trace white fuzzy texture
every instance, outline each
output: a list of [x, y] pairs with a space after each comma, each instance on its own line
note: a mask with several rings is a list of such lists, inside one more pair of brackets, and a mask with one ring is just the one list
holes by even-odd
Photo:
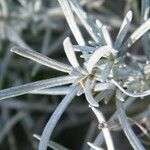
[[150, 19], [149, 19], [146, 21], [132, 33], [126, 42], [122, 45], [120, 49], [125, 53], [128, 49], [130, 47], [140, 38], [147, 32], [150, 30]]
[[[106, 143], [108, 150], [115, 150], [111, 135], [108, 128], [102, 128], [102, 132], [103, 132]], [[93, 107], [91, 107], [92, 110], [95, 114], [100, 124], [101, 123], [106, 122], [106, 121], [103, 115], [100, 111]]]
[[95, 65], [100, 59], [102, 57], [110, 51], [108, 48], [108, 46], [104, 46], [99, 48], [98, 48], [92, 55], [89, 59], [87, 63], [87, 69], [89, 73], [91, 73], [93, 68]]
[[115, 45], [114, 43], [114, 48], [118, 50], [122, 44], [123, 41], [129, 29], [131, 21], [132, 21], [132, 17], [133, 15], [132, 11], [128, 11], [128, 12], [125, 17], [123, 21], [118, 34], [116, 38]]
[[70, 28], [75, 38], [79, 45], [83, 45], [81, 46], [85, 45], [85, 43], [81, 33], [75, 21], [75, 19], [69, 4], [68, 1], [69, 0], [58, 0], [59, 3], [62, 9], [67, 21]]
[[75, 54], [72, 43], [71, 42], [69, 37], [68, 37], [64, 40], [63, 44], [66, 55], [71, 65], [75, 68], [79, 68], [80, 67]]
[[72, 72], [72, 67], [68, 65], [64, 64], [52, 59], [45, 56], [35, 51], [20, 47], [14, 47], [10, 50], [13, 52], [26, 58], [28, 58], [38, 63], [46, 66], [60, 71], [69, 73]]
[[91, 92], [90, 84], [91, 84], [89, 77], [85, 82], [85, 86], [84, 90], [86, 98], [90, 105], [94, 107], [98, 107], [99, 105], [97, 101], [96, 103], [96, 101], [93, 97], [93, 96]]

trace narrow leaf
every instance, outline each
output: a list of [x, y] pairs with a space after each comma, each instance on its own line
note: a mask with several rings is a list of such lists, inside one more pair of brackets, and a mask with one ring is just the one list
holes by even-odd
[[71, 42], [69, 37], [67, 37], [64, 41], [63, 43], [65, 52], [70, 63], [74, 68], [79, 68], [80, 67], [75, 54], [72, 43]]
[[41, 95], [39, 94], [46, 95], [63, 95], [67, 94], [72, 87], [68, 86], [64, 87], [58, 87], [46, 89], [44, 89], [36, 91], [30, 92], [32, 94], [36, 94]]
[[114, 43], [114, 47], [116, 50], [120, 50], [120, 46], [121, 46], [124, 39], [129, 29], [133, 14], [132, 15], [132, 11], [128, 11], [128, 12], [125, 17], [123, 21], [118, 34], [116, 38], [115, 45]]
[[102, 26], [102, 31], [103, 37], [105, 41], [105, 44], [111, 48], [112, 48], [112, 41], [110, 35], [106, 26]]
[[76, 95], [79, 89], [79, 87], [77, 86], [75, 87], [71, 90], [70, 91], [63, 99], [54, 112], [47, 123], [42, 134], [41, 139], [39, 146], [39, 150], [46, 150], [48, 145], [49, 140], [54, 129], [56, 125], [62, 114], [65, 110], [66, 108], [72, 100]]
[[[104, 141], [104, 137], [102, 132], [100, 132], [94, 141], [94, 145], [95, 144], [99, 146], [102, 145]], [[127, 99], [124, 104], [124, 108], [127, 109], [130, 105], [136, 101], [136, 98], [131, 97], [127, 98]], [[112, 122], [117, 119], [118, 119], [117, 116], [118, 118], [117, 113], [117, 111], [116, 111], [107, 122]]]
[[69, 1], [72, 8], [78, 17], [85, 28], [89, 34], [94, 40], [96, 42], [101, 42], [101, 41], [98, 35], [99, 31], [95, 24], [89, 19], [88, 18], [86, 14], [80, 6], [76, 0], [71, 0]]
[[6, 89], [0, 91], [0, 100], [8, 98], [17, 96], [29, 93], [30, 92], [40, 90], [46, 88], [48, 88], [56, 86], [63, 85], [75, 82], [76, 79], [77, 81], [77, 76], [63, 76], [61, 77], [60, 77], [44, 80], [34, 82], [18, 86]]
[[128, 49], [130, 47], [142, 36], [148, 31], [150, 30], [150, 19], [149, 19], [145, 22], [133, 32], [126, 42], [124, 43], [120, 49], [121, 49], [120, 53], [121, 55], [125, 53]]
[[81, 33], [77, 25], [73, 14], [69, 4], [68, 1], [69, 0], [58, 0], [59, 3], [63, 11], [69, 26], [75, 38], [79, 45], [83, 46], [84, 44], [85, 46], [85, 43]]
[[[102, 132], [103, 132], [106, 143], [108, 150], [114, 150], [114, 146], [112, 138], [108, 128], [102, 128]], [[95, 114], [100, 124], [101, 123], [106, 122], [106, 121], [102, 113], [103, 112], [101, 112], [95, 108], [93, 107], [91, 107], [92, 110]]]
[[87, 63], [87, 69], [89, 73], [91, 73], [93, 68], [95, 65], [100, 59], [102, 57], [107, 53], [109, 52], [108, 46], [104, 46], [99, 48], [92, 54], [92, 55], [89, 59]]
[[144, 97], [150, 95], [150, 90], [145, 91], [137, 93], [132, 93], [125, 90], [114, 80], [112, 78], [111, 82], [115, 85], [125, 94], [132, 97]]
[[90, 85], [90, 79], [87, 79], [85, 82], [84, 93], [85, 91], [85, 96], [90, 105], [94, 107], [98, 107], [99, 105], [93, 97], [91, 92]]
[[61, 63], [55, 60], [49, 58], [35, 51], [26, 49], [27, 48], [15, 47], [11, 49], [11, 51], [22, 56], [26, 58], [28, 58], [32, 60], [48, 67], [64, 72], [70, 73], [72, 71], [72, 67], [68, 65]]
[[124, 131], [124, 132], [132, 146], [135, 150], [145, 150], [145, 149], [142, 144], [141, 144], [139, 140], [133, 131], [129, 123], [126, 115], [124, 110], [122, 102], [120, 100], [116, 99], [116, 104], [118, 117], [121, 125]]

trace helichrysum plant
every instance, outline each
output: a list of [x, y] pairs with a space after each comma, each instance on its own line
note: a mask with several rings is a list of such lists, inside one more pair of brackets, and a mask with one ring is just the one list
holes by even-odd
[[[39, 148], [39, 150], [46, 150], [48, 146], [53, 147], [53, 142], [49, 142], [52, 133], [56, 125], [62, 114], [74, 98], [76, 96], [85, 95], [90, 107], [97, 118], [99, 123], [99, 128], [102, 129], [103, 135], [101, 133], [93, 143], [89, 140], [88, 145], [94, 149], [102, 149], [99, 137], [103, 139], [104, 136], [108, 150], [112, 150], [115, 149], [108, 124], [102, 112], [98, 109], [100, 101], [104, 99], [106, 104], [115, 94], [116, 107], [116, 111], [112, 116], [108, 122], [112, 122], [118, 118], [121, 126], [132, 147], [136, 150], [143, 150], [145, 149], [131, 127], [129, 118], [126, 116], [125, 109], [138, 98], [142, 98], [150, 95], [150, 55], [149, 46], [150, 36], [149, 32], [150, 28], [150, 20], [149, 18], [150, 0], [142, 0], [142, 18], [141, 24], [129, 37], [127, 34], [132, 20], [133, 14], [131, 10], [128, 11], [124, 18], [119, 31], [114, 42], [112, 39], [108, 27], [99, 20], [94, 21], [89, 18], [85, 11], [84, 11], [76, 0], [58, 0], [70, 28], [75, 38], [77, 43], [76, 45], [72, 44], [71, 39], [67, 36], [63, 43], [64, 50], [70, 64], [70, 65], [63, 63], [47, 57], [33, 50], [26, 46], [22, 47], [13, 47], [11, 51], [26, 58], [28, 58], [38, 63], [62, 72], [66, 73], [66, 75], [44, 80], [34, 82], [6, 89], [0, 91], [0, 98], [1, 100], [25, 94], [50, 94], [57, 93], [58, 95], [67, 94], [60, 103], [50, 118], [46, 125], [42, 134], [41, 138], [35, 135], [35, 137], [40, 139]], [[133, 55], [129, 50], [138, 39], [142, 38], [145, 56], [143, 58], [139, 55]], [[88, 33], [92, 40], [89, 41], [84, 38], [76, 22], [74, 13]], [[83, 60], [82, 65], [78, 60], [76, 56], [77, 52]], [[126, 58], [130, 59], [130, 62], [127, 62]], [[59, 149], [66, 149], [62, 147]]]

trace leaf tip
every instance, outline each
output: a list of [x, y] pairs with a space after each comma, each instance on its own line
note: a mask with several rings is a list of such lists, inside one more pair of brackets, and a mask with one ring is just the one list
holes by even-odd
[[133, 16], [133, 13], [130, 9], [127, 14], [127, 18], [131, 21]]

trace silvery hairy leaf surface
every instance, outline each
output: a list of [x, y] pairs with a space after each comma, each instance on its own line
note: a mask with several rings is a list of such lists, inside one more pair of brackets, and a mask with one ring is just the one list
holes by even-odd
[[55, 1], [41, 0], [19, 0], [15, 1], [11, 0], [0, 1], [0, 149], [21, 150], [29, 149], [34, 150], [61, 149], [104, 150], [126, 149], [143, 150], [148, 149], [149, 145], [150, 103], [149, 104], [150, 92], [150, 52], [149, 48], [150, 44], [150, 0], [125, 0], [121, 1], [93, 0], [59, 0]]

